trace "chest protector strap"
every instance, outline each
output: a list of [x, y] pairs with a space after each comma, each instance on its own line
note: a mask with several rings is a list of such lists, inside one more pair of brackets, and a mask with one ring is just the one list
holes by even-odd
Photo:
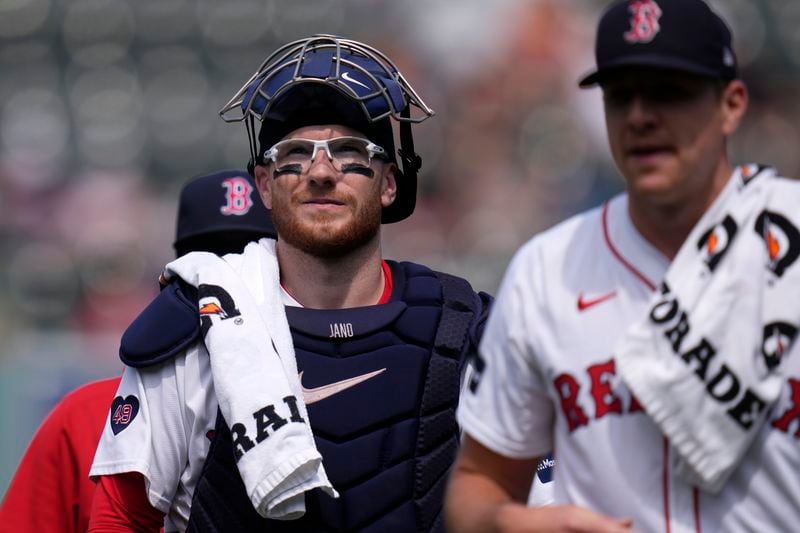
[[458, 434], [453, 410], [441, 411], [444, 406], [457, 406], [459, 388], [440, 385], [444, 375], [447, 383], [459, 383], [468, 355], [464, 353], [471, 324], [476, 313], [475, 292], [466, 280], [445, 273], [435, 272], [442, 284], [443, 296], [442, 315], [436, 335], [421, 406], [415, 470], [415, 501], [419, 522], [419, 531], [444, 531], [443, 518], [441, 513], [448, 472], [455, 459], [458, 446], [458, 438], [447, 439], [442, 445], [443, 433]]

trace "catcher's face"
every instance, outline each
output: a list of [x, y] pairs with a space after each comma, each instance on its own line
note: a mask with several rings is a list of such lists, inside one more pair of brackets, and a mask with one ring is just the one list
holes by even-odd
[[[272, 209], [272, 219], [281, 242], [315, 256], [324, 257], [339, 257], [378, 239], [380, 227], [381, 211], [392, 203], [396, 195], [396, 184], [393, 164], [376, 157], [368, 160], [363, 164], [344, 164], [335, 158], [337, 150], [313, 149], [300, 145], [293, 148], [292, 156], [314, 158], [302, 164], [286, 165], [281, 157], [256, 167], [256, 183], [267, 207]], [[288, 134], [283, 140], [298, 139], [318, 141], [348, 137], [364, 138], [361, 133], [342, 125], [305, 126]], [[343, 155], [360, 148], [357, 144], [342, 150]]]
[[686, 74], [650, 69], [628, 69], [613, 79], [602, 83], [607, 130], [612, 155], [627, 183], [632, 200], [660, 206], [704, 203], [703, 210], [712, 201], [727, 179], [726, 138], [735, 131], [746, 108], [747, 94], [743, 84], [737, 80], [725, 84]]

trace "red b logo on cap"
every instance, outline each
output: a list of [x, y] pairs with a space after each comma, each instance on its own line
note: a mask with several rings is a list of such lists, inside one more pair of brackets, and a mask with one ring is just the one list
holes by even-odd
[[646, 43], [651, 41], [660, 30], [659, 19], [662, 13], [660, 7], [652, 0], [634, 0], [630, 2], [629, 9], [632, 14], [631, 21], [631, 29], [623, 35], [626, 42], [631, 43]]
[[221, 185], [227, 190], [225, 195], [226, 203], [220, 210], [223, 215], [245, 215], [250, 209], [253, 204], [251, 196], [253, 188], [251, 184], [244, 178], [240, 177], [226, 178]]

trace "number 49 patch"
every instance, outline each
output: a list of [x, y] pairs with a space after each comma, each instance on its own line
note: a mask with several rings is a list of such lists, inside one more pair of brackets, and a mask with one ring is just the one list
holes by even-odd
[[128, 427], [138, 413], [139, 409], [139, 401], [136, 396], [130, 395], [123, 399], [120, 395], [113, 400], [110, 411], [110, 422], [112, 431], [116, 435]]

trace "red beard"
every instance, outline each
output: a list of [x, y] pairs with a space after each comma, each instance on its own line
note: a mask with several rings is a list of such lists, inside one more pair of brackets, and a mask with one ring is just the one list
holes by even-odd
[[321, 213], [311, 219], [300, 220], [293, 212], [294, 206], [299, 202], [272, 196], [272, 219], [280, 240], [313, 256], [329, 259], [342, 257], [364, 246], [375, 238], [379, 232], [382, 208], [380, 200], [380, 191], [363, 200], [358, 207], [352, 197], [341, 198], [354, 214], [344, 226], [339, 223], [338, 216], [334, 219], [325, 213]]

